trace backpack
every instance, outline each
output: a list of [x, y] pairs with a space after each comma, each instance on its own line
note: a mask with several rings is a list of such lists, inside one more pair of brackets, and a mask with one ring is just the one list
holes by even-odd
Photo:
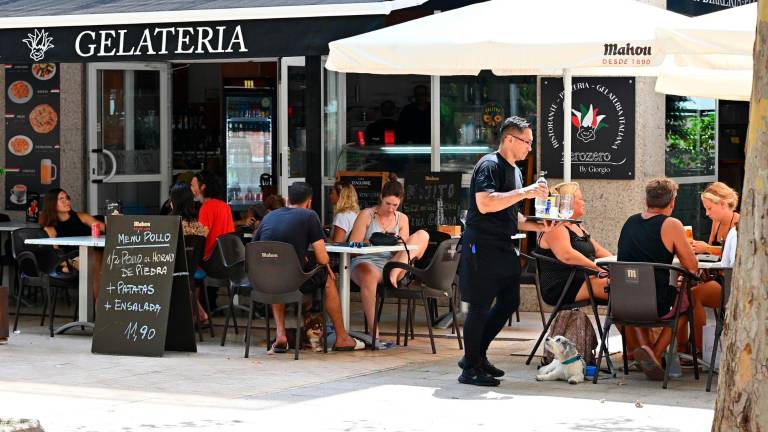
[[[560, 311], [557, 315], [549, 330], [548, 337], [553, 337], [559, 335], [564, 336], [575, 344], [579, 353], [587, 365], [592, 365], [596, 364], [595, 351], [597, 347], [598, 343], [597, 337], [591, 321], [584, 312], [578, 309]], [[552, 362], [555, 356], [545, 348], [542, 360], [542, 366]]]

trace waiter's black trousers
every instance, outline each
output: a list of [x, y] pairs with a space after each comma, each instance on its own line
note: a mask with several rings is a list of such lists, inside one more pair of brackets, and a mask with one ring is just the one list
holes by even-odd
[[493, 307], [483, 304], [474, 304], [470, 303], [464, 326], [465, 361], [468, 367], [478, 366], [485, 357], [490, 344], [508, 321], [512, 314], [518, 309], [520, 301], [520, 274], [503, 279], [503, 288], [498, 291]]

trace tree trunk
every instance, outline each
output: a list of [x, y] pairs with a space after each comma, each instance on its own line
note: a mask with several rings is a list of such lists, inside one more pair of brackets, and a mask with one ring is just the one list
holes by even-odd
[[765, 72], [768, 61], [768, 0], [759, 0], [757, 30], [754, 52], [754, 71], [748, 135], [746, 145], [746, 165], [741, 210], [741, 219], [738, 230], [737, 260], [734, 269], [731, 295], [727, 308], [723, 350], [714, 421], [712, 431], [746, 431], [753, 432], [768, 431], [768, 207], [768, 76]]

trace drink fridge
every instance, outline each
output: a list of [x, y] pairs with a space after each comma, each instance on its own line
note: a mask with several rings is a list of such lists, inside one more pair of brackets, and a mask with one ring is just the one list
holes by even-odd
[[274, 92], [268, 88], [250, 91], [244, 90], [224, 92], [226, 138], [227, 190], [227, 201], [234, 208], [243, 207], [261, 200], [261, 192], [260, 184], [264, 183], [262, 175], [273, 176], [273, 156], [276, 150], [273, 145], [276, 141], [274, 134]]

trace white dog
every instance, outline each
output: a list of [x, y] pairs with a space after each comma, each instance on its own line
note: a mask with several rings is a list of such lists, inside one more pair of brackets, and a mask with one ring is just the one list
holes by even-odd
[[536, 377], [536, 381], [550, 381], [561, 380], [568, 381], [569, 384], [577, 384], [584, 381], [584, 371], [585, 363], [578, 352], [573, 342], [562, 336], [556, 336], [553, 338], [547, 338], [545, 342], [546, 348], [554, 354], [555, 359], [549, 364], [539, 368]]

